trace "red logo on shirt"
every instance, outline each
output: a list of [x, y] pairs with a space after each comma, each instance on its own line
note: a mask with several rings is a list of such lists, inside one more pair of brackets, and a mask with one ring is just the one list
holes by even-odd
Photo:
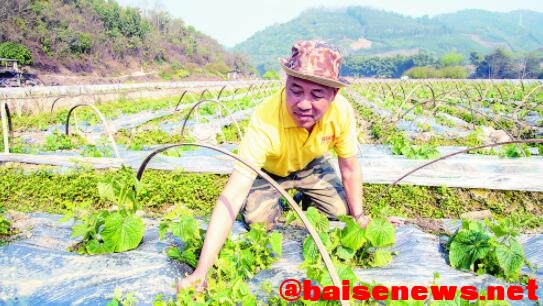
[[321, 140], [322, 143], [329, 142], [330, 142], [334, 139], [334, 135], [329, 135], [331, 136], [323, 136]]

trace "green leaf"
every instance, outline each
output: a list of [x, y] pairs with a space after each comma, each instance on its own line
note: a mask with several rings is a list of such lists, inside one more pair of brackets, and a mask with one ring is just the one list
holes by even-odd
[[318, 249], [311, 236], [309, 236], [305, 238], [303, 245], [303, 250], [302, 252], [305, 260], [311, 262], [315, 262], [320, 256]]
[[329, 223], [328, 219], [324, 214], [320, 213], [317, 209], [313, 207], [309, 207], [306, 213], [307, 218], [308, 218], [311, 223], [315, 228], [317, 232], [328, 232], [329, 228]]
[[350, 248], [340, 245], [337, 249], [336, 254], [338, 257], [344, 260], [349, 260], [353, 258], [356, 253], [355, 251]]
[[308, 278], [312, 280], [317, 281], [321, 279], [323, 275], [328, 273], [328, 272], [323, 270], [320, 266], [315, 265], [311, 264], [313, 265], [307, 267], [306, 273]]
[[377, 249], [374, 254], [374, 258], [372, 266], [375, 267], [379, 267], [388, 265], [392, 260], [392, 256], [390, 251], [382, 249]]
[[109, 200], [116, 203], [117, 202], [116, 193], [114, 189], [113, 185], [114, 184], [101, 182], [97, 184], [99, 194], [101, 198]]
[[112, 253], [114, 250], [114, 245], [110, 242], [100, 242], [95, 239], [91, 239], [93, 240], [88, 241], [86, 245], [86, 249], [87, 253], [92, 255], [95, 254], [105, 254]]
[[167, 249], [167, 255], [170, 257], [187, 264], [193, 268], [195, 268], [197, 264], [197, 260], [196, 256], [192, 250], [185, 250], [182, 252], [178, 249], [174, 247]]
[[485, 223], [489, 229], [493, 232], [495, 236], [499, 238], [500, 237], [506, 236], [508, 233], [506, 229], [505, 228], [503, 223], [498, 223], [498, 224], [485, 220]]
[[250, 292], [248, 286], [243, 280], [241, 277], [236, 279], [232, 287], [232, 290], [235, 296], [239, 298], [250, 294]]
[[368, 225], [366, 229], [366, 238], [371, 242], [373, 247], [383, 247], [392, 245], [395, 243], [394, 234], [394, 227], [387, 219], [383, 218], [378, 218], [371, 221]]
[[476, 231], [483, 232], [484, 230], [484, 224], [482, 222], [476, 221], [469, 221], [468, 224], [468, 229], [472, 231]]
[[333, 229], [333, 230], [328, 233], [329, 239], [330, 241], [329, 250], [333, 250], [337, 248], [340, 243], [340, 239], [341, 233], [340, 229], [336, 228]]
[[270, 234], [269, 239], [272, 252], [278, 256], [282, 256], [282, 234], [275, 232], [274, 232]]
[[454, 237], [450, 247], [449, 258], [452, 268], [470, 269], [471, 266], [476, 260], [484, 258], [490, 250], [491, 244], [491, 237], [484, 232], [467, 230], [460, 230]]
[[499, 221], [500, 222], [492, 222], [485, 220], [485, 223], [498, 238], [506, 236], [511, 236], [515, 237], [520, 235], [520, 230], [521, 226], [516, 223], [514, 217], [510, 217]]
[[[351, 285], [357, 284], [359, 281], [358, 277], [356, 275], [352, 270], [352, 268], [347, 265], [343, 264], [335, 264], [336, 269], [340, 280], [349, 280]], [[326, 286], [333, 285], [332, 279], [327, 271], [324, 271], [320, 276], [319, 282], [321, 286]]]
[[71, 238], [83, 237], [84, 238], [91, 229], [90, 229], [86, 223], [77, 223], [79, 224], [75, 224], [72, 228], [72, 231]]
[[241, 301], [241, 305], [254, 306], [258, 305], [257, 304], [257, 300], [255, 296], [248, 294], [243, 297]]
[[159, 240], [163, 240], [167, 232], [168, 232], [170, 222], [161, 222], [159, 225], [158, 231], [159, 235]]
[[507, 276], [512, 276], [518, 273], [522, 267], [525, 257], [523, 248], [521, 244], [514, 239], [509, 239], [510, 247], [504, 244], [500, 244], [496, 247], [495, 252], [497, 260], [499, 265], [504, 271]]
[[115, 298], [114, 298], [105, 305], [107, 306], [120, 306], [119, 301]]
[[133, 249], [137, 247], [141, 241], [144, 233], [144, 222], [138, 217], [129, 215], [127, 216], [123, 216], [118, 213], [113, 213], [108, 216], [105, 221], [104, 227], [101, 233], [100, 233], [105, 242], [110, 241], [114, 247], [114, 252], [121, 252]]
[[287, 212], [285, 219], [285, 226], [289, 225], [293, 222], [298, 219], [297, 213], [291, 210]]
[[194, 240], [200, 240], [200, 235], [198, 221], [192, 216], [181, 216], [178, 222], [172, 222], [170, 225], [173, 234], [179, 238], [184, 242]]
[[351, 285], [358, 284], [359, 280], [357, 276], [353, 271], [351, 267], [345, 264], [337, 264], [336, 267], [340, 280], [349, 280]]
[[340, 242], [342, 246], [356, 251], [363, 246], [366, 241], [364, 234], [364, 230], [351, 218], [347, 218], [349, 219], [345, 219], [345, 226], [341, 232], [341, 238]]
[[318, 235], [322, 243], [328, 252], [332, 251], [331, 250], [330, 248], [331, 244], [330, 238], [327, 232], [319, 232]]

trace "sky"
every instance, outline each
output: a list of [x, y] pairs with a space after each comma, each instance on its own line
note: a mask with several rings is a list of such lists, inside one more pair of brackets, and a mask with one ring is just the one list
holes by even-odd
[[197, 30], [210, 36], [226, 47], [231, 47], [245, 40], [255, 33], [277, 23], [287, 22], [295, 18], [303, 11], [312, 7], [343, 7], [351, 5], [367, 6], [417, 17], [425, 15], [433, 16], [438, 14], [454, 12], [465, 9], [482, 9], [497, 12], [506, 12], [521, 9], [543, 12], [543, 1], [539, 0], [437, 0], [384, 0], [378, 1], [356, 0], [210, 0], [117, 0], [118, 3], [124, 6], [135, 6], [147, 9], [160, 9], [167, 12], [174, 17], [183, 19], [186, 24], [194, 26]]

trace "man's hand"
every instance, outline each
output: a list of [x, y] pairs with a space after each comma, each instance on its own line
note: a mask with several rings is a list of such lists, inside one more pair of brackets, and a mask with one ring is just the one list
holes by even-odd
[[206, 275], [202, 275], [197, 273], [194, 273], [180, 280], [178, 280], [177, 285], [177, 292], [181, 291], [182, 289], [186, 289], [192, 287], [196, 288], [196, 292], [203, 292], [207, 287], [207, 280]]
[[397, 225], [404, 224], [406, 220], [406, 219], [401, 217], [397, 217], [391, 216], [392, 217], [388, 217], [388, 221], [392, 223], [393, 225]]
[[[369, 217], [365, 216], [360, 216], [356, 221], [361, 227], [362, 228], [366, 228], [370, 221], [371, 221]], [[403, 224], [405, 223], [406, 219], [401, 217], [397, 217], [391, 216], [392, 217], [388, 217], [388, 221], [394, 225], [398, 225]]]
[[371, 221], [369, 217], [365, 216], [361, 216], [356, 219], [356, 220], [360, 227], [365, 229], [369, 223]]

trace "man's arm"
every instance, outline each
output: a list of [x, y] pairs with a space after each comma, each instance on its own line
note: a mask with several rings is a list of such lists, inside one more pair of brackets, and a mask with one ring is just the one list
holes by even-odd
[[365, 228], [369, 222], [369, 218], [364, 213], [362, 199], [363, 199], [362, 180], [362, 176], [358, 159], [356, 156], [346, 158], [338, 158], [339, 167], [345, 192], [350, 214], [354, 217], [361, 227]]
[[210, 270], [230, 232], [233, 224], [246, 198], [254, 180], [243, 175], [235, 170], [230, 177], [228, 182], [221, 194], [212, 213], [197, 266], [193, 273], [185, 278], [180, 280], [177, 285], [178, 290], [182, 288], [186, 288], [195, 285], [200, 290], [206, 286], [206, 279], [208, 271]]

